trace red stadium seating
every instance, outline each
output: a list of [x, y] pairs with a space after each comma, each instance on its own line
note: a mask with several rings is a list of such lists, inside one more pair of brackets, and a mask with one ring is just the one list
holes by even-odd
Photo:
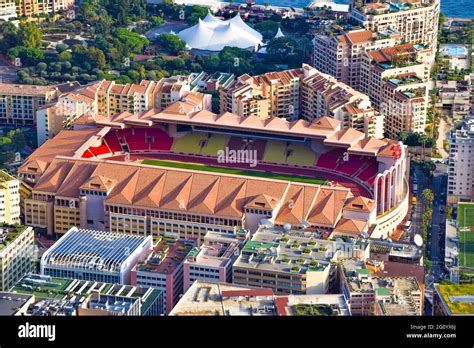
[[105, 154], [110, 153], [110, 149], [105, 145], [101, 145], [97, 147], [90, 147], [89, 149], [91, 153], [95, 156], [97, 156]]
[[335, 169], [337, 166], [345, 150], [341, 150], [337, 149], [338, 150], [332, 150], [323, 154], [321, 154], [317, 162], [317, 167], [320, 167], [330, 169]]
[[90, 158], [94, 156], [89, 150], [87, 150], [83, 153], [82, 158]]
[[106, 136], [104, 138], [105, 142], [111, 150], [113, 152], [121, 152], [122, 150], [121, 146], [118, 140], [117, 136], [114, 131], [107, 133]]

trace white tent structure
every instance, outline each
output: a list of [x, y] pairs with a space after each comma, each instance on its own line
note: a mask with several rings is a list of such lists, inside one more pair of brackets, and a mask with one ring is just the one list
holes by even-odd
[[[279, 27], [277, 32], [273, 39], [282, 38], [280, 37], [285, 37], [285, 36], [281, 30], [281, 28]], [[264, 55], [267, 53], [267, 48], [265, 43], [263, 46], [263, 47], [260, 48], [257, 54]]]
[[236, 47], [243, 49], [251, 48], [256, 49], [262, 42], [263, 38], [261, 34], [244, 23], [239, 14], [227, 21], [223, 21], [215, 17], [210, 12], [202, 21], [201, 18], [197, 24], [178, 33], [179, 38], [186, 42], [188, 49], [195, 49], [209, 51], [221, 51], [225, 46]]

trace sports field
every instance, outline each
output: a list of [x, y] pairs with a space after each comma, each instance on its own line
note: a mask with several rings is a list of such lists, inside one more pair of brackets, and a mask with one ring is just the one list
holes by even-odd
[[460, 246], [459, 255], [459, 266], [463, 267], [474, 268], [474, 203], [458, 203], [458, 217]]
[[208, 172], [221, 173], [226, 174], [248, 176], [264, 178], [297, 182], [322, 185], [326, 183], [326, 180], [322, 179], [297, 176], [291, 176], [282, 174], [254, 171], [235, 168], [228, 168], [209, 166], [197, 164], [157, 160], [151, 160], [147, 159], [142, 161], [143, 164], [152, 165], [175, 168], [185, 169]]

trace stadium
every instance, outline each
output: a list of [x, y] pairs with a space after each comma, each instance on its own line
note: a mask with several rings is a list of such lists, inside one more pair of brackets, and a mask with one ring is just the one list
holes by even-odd
[[261, 119], [252, 115], [245, 118], [229, 113], [219, 115], [212, 113], [205, 104], [191, 95], [159, 112], [154, 109], [135, 114], [125, 112], [109, 117], [84, 116], [77, 120], [73, 130], [63, 131], [36, 150], [21, 167], [19, 173], [22, 178], [33, 185], [33, 195], [25, 203], [25, 216], [28, 223], [52, 233], [62, 233], [72, 226], [142, 234], [200, 235], [205, 230], [232, 230], [243, 227], [254, 231], [261, 224], [316, 230], [325, 238], [338, 236], [388, 238], [406, 216], [408, 208], [408, 158], [405, 146], [400, 142], [371, 138], [352, 128], [342, 128], [340, 121], [325, 116], [312, 122], [300, 120], [291, 122], [280, 118]]

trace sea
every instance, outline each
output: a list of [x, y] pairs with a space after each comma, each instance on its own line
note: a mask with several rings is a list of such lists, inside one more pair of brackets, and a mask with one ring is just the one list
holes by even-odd
[[[474, 0], [441, 0], [441, 11], [448, 17], [470, 18], [474, 18]], [[261, 4], [268, 3], [269, 5], [280, 6], [297, 7], [301, 8], [306, 6], [312, 1], [308, 0], [256, 0], [256, 4]], [[335, 0], [334, 2], [343, 4], [348, 2], [344, 0]], [[245, 3], [247, 0], [236, 0], [235, 2]]]

